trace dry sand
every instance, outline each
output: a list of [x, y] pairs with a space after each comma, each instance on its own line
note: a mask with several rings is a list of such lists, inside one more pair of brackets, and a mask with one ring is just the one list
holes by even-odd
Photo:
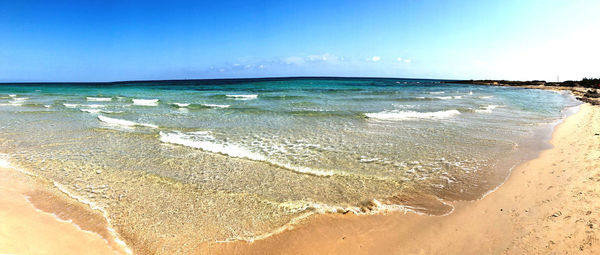
[[516, 167], [507, 181], [499, 189], [480, 200], [454, 203], [456, 210], [450, 215], [441, 217], [421, 216], [413, 214], [391, 213], [387, 215], [364, 216], [342, 215], [323, 215], [311, 218], [307, 223], [272, 237], [252, 243], [238, 242], [208, 247], [203, 251], [218, 254], [510, 254], [600, 254], [599, 234], [600, 221], [600, 108], [586, 104], [581, 106], [579, 112], [569, 117], [555, 129], [551, 143], [554, 147], [541, 153], [539, 157]]

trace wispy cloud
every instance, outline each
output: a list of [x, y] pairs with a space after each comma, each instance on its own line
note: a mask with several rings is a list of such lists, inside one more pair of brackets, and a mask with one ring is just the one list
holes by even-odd
[[379, 56], [373, 56], [371, 59], [371, 61], [376, 62], [380, 61], [381, 59], [381, 57]]

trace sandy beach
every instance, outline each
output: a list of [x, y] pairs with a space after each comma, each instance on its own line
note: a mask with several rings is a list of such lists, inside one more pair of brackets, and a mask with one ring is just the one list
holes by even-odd
[[516, 167], [507, 181], [499, 189], [478, 201], [453, 203], [456, 209], [452, 214], [442, 217], [422, 216], [413, 214], [394, 213], [372, 216], [326, 215], [310, 218], [307, 223], [292, 230], [253, 243], [239, 242], [213, 246], [208, 250], [221, 254], [435, 254], [598, 254], [600, 247], [598, 243], [600, 191], [600, 107], [583, 104], [577, 113], [569, 117], [555, 129], [551, 142], [553, 148], [542, 152], [539, 157]]
[[[385, 215], [364, 216], [329, 214], [314, 216], [292, 229], [255, 242], [208, 243], [200, 244], [196, 250], [197, 254], [534, 254], [575, 253], [594, 254], [599, 252], [598, 239], [600, 196], [597, 192], [600, 188], [600, 107], [583, 104], [577, 113], [569, 117], [556, 127], [551, 142], [553, 148], [544, 151], [535, 159], [516, 166], [508, 180], [499, 189], [480, 200], [453, 203], [455, 211], [447, 216], [425, 216], [412, 213], [389, 213]], [[10, 169], [0, 169], [0, 191], [4, 194], [0, 199], [0, 253], [21, 254], [124, 254], [123, 249], [114, 242], [106, 231], [106, 222], [88, 207], [66, 200], [31, 177]], [[58, 196], [51, 199], [42, 199], [48, 196]]]
[[34, 178], [9, 168], [0, 168], [0, 226], [0, 254], [95, 254], [99, 255], [106, 254], [125, 254], [124, 250], [113, 242], [105, 239], [110, 236], [106, 232], [105, 224], [96, 212], [92, 211], [85, 205], [72, 201], [67, 200], [44, 184]]

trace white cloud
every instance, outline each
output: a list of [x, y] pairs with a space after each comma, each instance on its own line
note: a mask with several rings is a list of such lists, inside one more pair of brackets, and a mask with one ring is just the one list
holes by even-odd
[[397, 59], [398, 62], [402, 62], [403, 60], [403, 58], [399, 57]]
[[291, 56], [286, 58], [282, 61], [286, 64], [289, 64], [300, 65], [305, 63], [305, 59], [301, 57], [293, 56]]
[[374, 56], [370, 59], [374, 62], [376, 62], [381, 60], [381, 57], [377, 56]]
[[404, 59], [404, 62], [406, 63], [410, 63], [413, 61], [410, 59]]

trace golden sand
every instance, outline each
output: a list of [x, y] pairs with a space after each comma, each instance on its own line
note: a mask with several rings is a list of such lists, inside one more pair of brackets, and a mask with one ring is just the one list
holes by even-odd
[[[44, 189], [42, 185], [35, 180], [12, 169], [0, 169], [0, 254], [74, 254], [122, 254], [118, 247], [113, 246], [102, 235], [106, 230], [90, 210], [85, 208], [80, 204], [71, 204], [66, 201], [62, 201], [55, 195]], [[63, 213], [57, 214], [45, 212], [45, 209], [61, 211]], [[36, 208], [30, 200], [35, 202], [42, 208]], [[86, 217], [68, 217], [76, 214]], [[79, 211], [78, 206], [84, 209]], [[95, 221], [97, 224], [89, 224]], [[87, 213], [80, 214], [82, 211]]]
[[309, 222], [289, 231], [253, 243], [239, 242], [210, 246], [211, 253], [234, 254], [572, 254], [600, 254], [599, 234], [600, 224], [600, 108], [586, 104], [581, 106], [579, 112], [569, 117], [555, 129], [551, 143], [554, 147], [541, 153], [539, 157], [516, 167], [507, 181], [499, 189], [480, 200], [454, 203], [456, 210], [448, 216], [436, 217], [397, 213], [373, 216], [323, 215], [311, 218]]

